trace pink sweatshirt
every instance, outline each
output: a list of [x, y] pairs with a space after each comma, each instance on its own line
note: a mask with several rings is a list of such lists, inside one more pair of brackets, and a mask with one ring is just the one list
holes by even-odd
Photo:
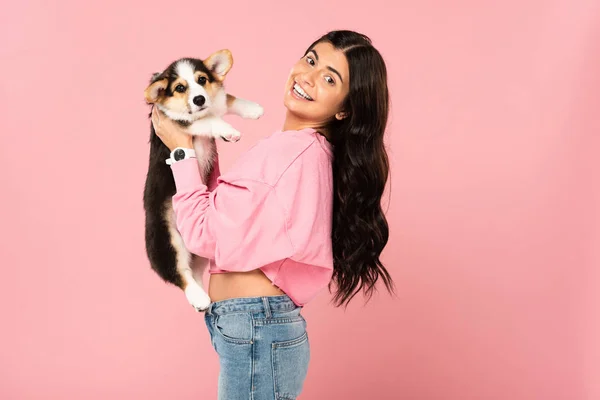
[[304, 305], [328, 285], [332, 276], [333, 262], [331, 236], [333, 191], [332, 168], [332, 148], [325, 138], [312, 128], [300, 130], [279, 131], [260, 141], [240, 158], [226, 174], [219, 175], [218, 164], [208, 186], [202, 181], [196, 159], [182, 160], [171, 165], [177, 191], [172, 200], [178, 229], [188, 250], [200, 256], [211, 259], [209, 274], [233, 271], [248, 271], [260, 268], [271, 281], [282, 290], [298, 305]]

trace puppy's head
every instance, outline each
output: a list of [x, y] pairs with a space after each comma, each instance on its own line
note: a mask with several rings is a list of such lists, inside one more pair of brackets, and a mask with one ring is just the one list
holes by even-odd
[[155, 73], [152, 77], [150, 84], [145, 90], [146, 103], [158, 105], [171, 118], [177, 120], [191, 122], [204, 117], [214, 109], [226, 107], [226, 96], [223, 86], [223, 82], [233, 63], [230, 50], [220, 50], [204, 60], [191, 58], [182, 58], [172, 63], [161, 73]]

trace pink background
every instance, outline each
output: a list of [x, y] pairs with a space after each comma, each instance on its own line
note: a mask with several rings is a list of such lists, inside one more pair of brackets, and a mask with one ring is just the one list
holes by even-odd
[[227, 81], [230, 92], [259, 102], [267, 108], [264, 118], [255, 122], [229, 118], [245, 134], [241, 143], [221, 145], [222, 170], [226, 170], [237, 156], [260, 138], [281, 127], [283, 86], [290, 68], [312, 40], [331, 29], [355, 29], [370, 35], [387, 60], [393, 105], [388, 140], [392, 162], [391, 197], [386, 197], [392, 234], [383, 258], [398, 285], [398, 298], [381, 294], [365, 307], [359, 299], [346, 310], [332, 308], [326, 291], [305, 308], [313, 354], [303, 399], [433, 399], [590, 400], [600, 398], [600, 189], [598, 151], [600, 147], [600, 3], [594, 0], [520, 1], [403, 1], [203, 2], [61, 1], [59, 6], [31, 0], [4, 2], [0, 13], [1, 199], [0, 360], [0, 399], [215, 399], [218, 365], [201, 315], [194, 313], [180, 292], [163, 284], [150, 269], [144, 252], [142, 194], [147, 165], [149, 124], [142, 93], [151, 75], [179, 56], [205, 57], [219, 48], [231, 48], [236, 62]]

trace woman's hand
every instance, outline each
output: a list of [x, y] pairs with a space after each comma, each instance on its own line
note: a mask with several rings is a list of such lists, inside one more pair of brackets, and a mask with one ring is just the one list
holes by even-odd
[[193, 148], [193, 137], [182, 129], [177, 123], [170, 119], [161, 111], [155, 106], [153, 106], [151, 120], [157, 135], [162, 141], [171, 151], [178, 147], [187, 148]]

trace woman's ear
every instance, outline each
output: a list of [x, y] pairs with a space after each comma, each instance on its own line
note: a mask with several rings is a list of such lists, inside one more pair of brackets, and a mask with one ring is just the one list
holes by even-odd
[[346, 118], [348, 114], [347, 113], [342, 111], [343, 112], [340, 112], [336, 113], [335, 117], [337, 120], [341, 120]]

